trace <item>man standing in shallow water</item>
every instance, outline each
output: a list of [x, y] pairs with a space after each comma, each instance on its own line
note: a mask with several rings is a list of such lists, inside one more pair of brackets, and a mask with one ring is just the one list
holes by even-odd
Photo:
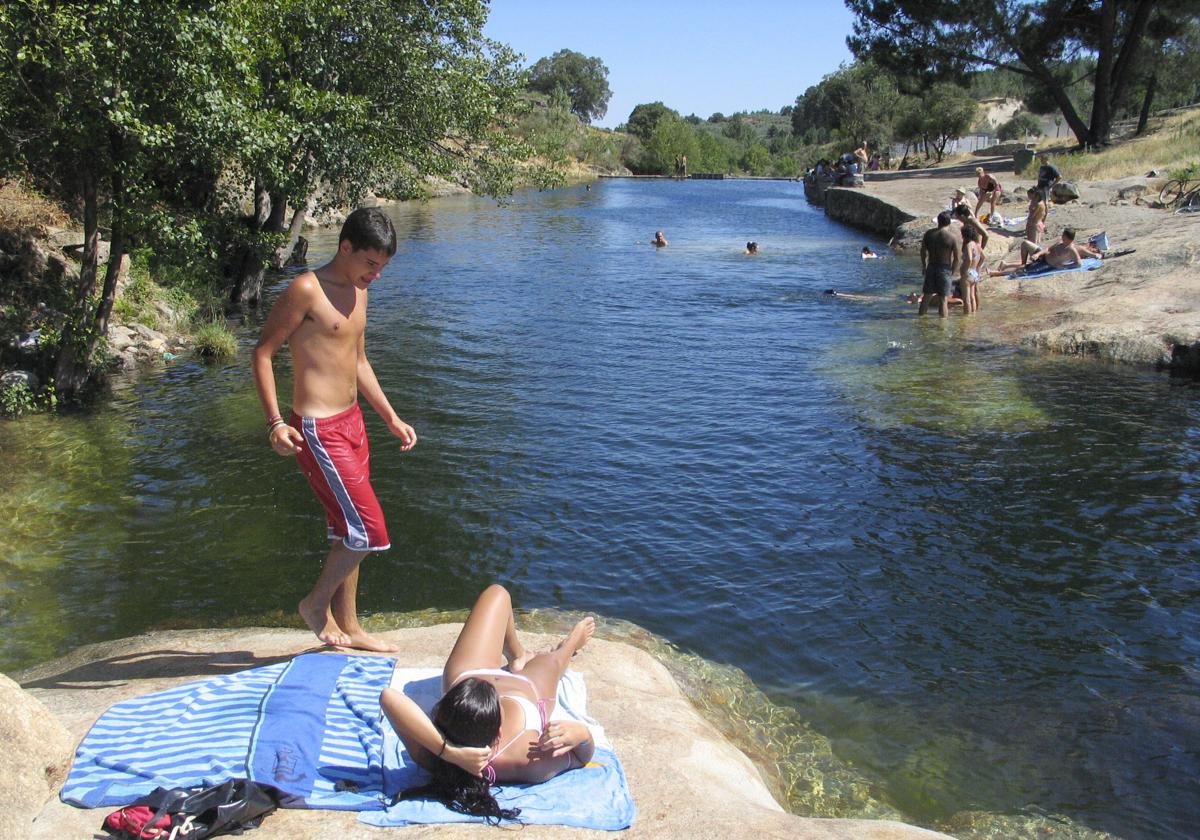
[[[274, 304], [253, 354], [253, 370], [258, 394], [267, 417], [269, 445], [281, 456], [294, 456], [326, 512], [329, 538], [333, 541], [322, 571], [311, 592], [299, 604], [299, 613], [309, 628], [326, 644], [386, 652], [397, 648], [365, 632], [357, 620], [356, 594], [360, 564], [366, 553], [390, 548], [385, 521], [369, 479], [369, 447], [357, 398], [359, 391], [401, 442], [401, 451], [411, 450], [418, 440], [412, 427], [399, 418], [383, 393], [364, 351], [368, 290], [396, 251], [396, 235], [390, 219], [378, 208], [361, 208], [350, 214], [341, 230], [337, 252], [329, 264], [297, 276]], [[290, 420], [285, 421], [279, 412], [272, 359], [286, 341], [291, 353], [294, 377]]]
[[924, 278], [922, 295], [918, 311], [920, 315], [925, 315], [932, 297], [938, 296], [939, 316], [947, 317], [954, 276], [958, 270], [961, 258], [961, 241], [951, 230], [951, 213], [943, 210], [937, 217], [937, 227], [929, 230], [923, 236], [920, 254]]

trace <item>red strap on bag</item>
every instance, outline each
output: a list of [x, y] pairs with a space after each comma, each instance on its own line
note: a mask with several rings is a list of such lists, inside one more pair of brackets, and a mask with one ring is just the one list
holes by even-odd
[[147, 806], [129, 806], [110, 813], [105, 819], [104, 824], [105, 829], [114, 833], [124, 833], [130, 836], [151, 840], [170, 830], [172, 821], [170, 815], [162, 814], [153, 823], [148, 825], [155, 815], [157, 811]]

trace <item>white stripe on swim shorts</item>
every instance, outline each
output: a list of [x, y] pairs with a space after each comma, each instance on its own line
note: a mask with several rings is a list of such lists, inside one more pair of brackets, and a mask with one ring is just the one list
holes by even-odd
[[351, 550], [361, 550], [371, 548], [365, 526], [346, 489], [343, 481], [327, 451], [318, 437], [315, 418], [301, 418], [304, 435], [319, 466], [339, 505], [347, 525], [347, 536], [343, 541]]

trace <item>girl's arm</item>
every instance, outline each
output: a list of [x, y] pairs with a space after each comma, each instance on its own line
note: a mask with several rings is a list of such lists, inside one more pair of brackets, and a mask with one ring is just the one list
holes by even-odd
[[388, 688], [383, 691], [380, 698], [380, 706], [412, 757], [423, 768], [431, 770], [439, 758], [457, 766], [473, 776], [480, 776], [491, 755], [491, 747], [464, 747], [446, 741], [427, 715], [411, 698], [396, 689]]

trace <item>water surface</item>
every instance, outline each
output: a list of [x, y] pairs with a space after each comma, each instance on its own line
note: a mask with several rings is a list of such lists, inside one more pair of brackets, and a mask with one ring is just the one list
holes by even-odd
[[[586, 610], [636, 623], [710, 662], [740, 666], [771, 700], [825, 739], [834, 760], [870, 788], [869, 797], [911, 820], [971, 835], [963, 817], [1061, 815], [1063, 837], [1103, 830], [1124, 838], [1192, 836], [1200, 766], [1198, 498], [1200, 414], [1195, 388], [1152, 373], [1022, 354], [982, 343], [979, 319], [920, 319], [897, 296], [915, 285], [911, 261], [858, 259], [862, 244], [884, 245], [833, 223], [804, 203], [799, 185], [785, 182], [612, 182], [514, 198], [511, 204], [456, 198], [394, 210], [402, 248], [372, 290], [368, 351], [381, 383], [422, 441], [403, 456], [368, 410], [375, 484], [389, 518], [393, 550], [367, 561], [359, 598], [365, 612], [464, 608], [488, 581], [510, 583], [520, 607]], [[293, 464], [269, 452], [246, 360], [255, 325], [248, 326], [239, 363], [213, 369], [182, 362], [117, 392], [111, 403], [87, 415], [0, 423], [0, 640], [0, 667], [12, 669], [90, 642], [172, 623], [200, 626], [290, 613], [315, 578], [326, 543], [320, 511]], [[831, 287], [880, 296], [854, 302], [822, 294]], [[647, 244], [657, 228], [672, 242], [665, 250]], [[336, 243], [323, 236], [310, 253], [327, 255]], [[757, 257], [741, 253], [748, 239], [761, 243]], [[792, 806], [823, 813], [806, 798]]]

